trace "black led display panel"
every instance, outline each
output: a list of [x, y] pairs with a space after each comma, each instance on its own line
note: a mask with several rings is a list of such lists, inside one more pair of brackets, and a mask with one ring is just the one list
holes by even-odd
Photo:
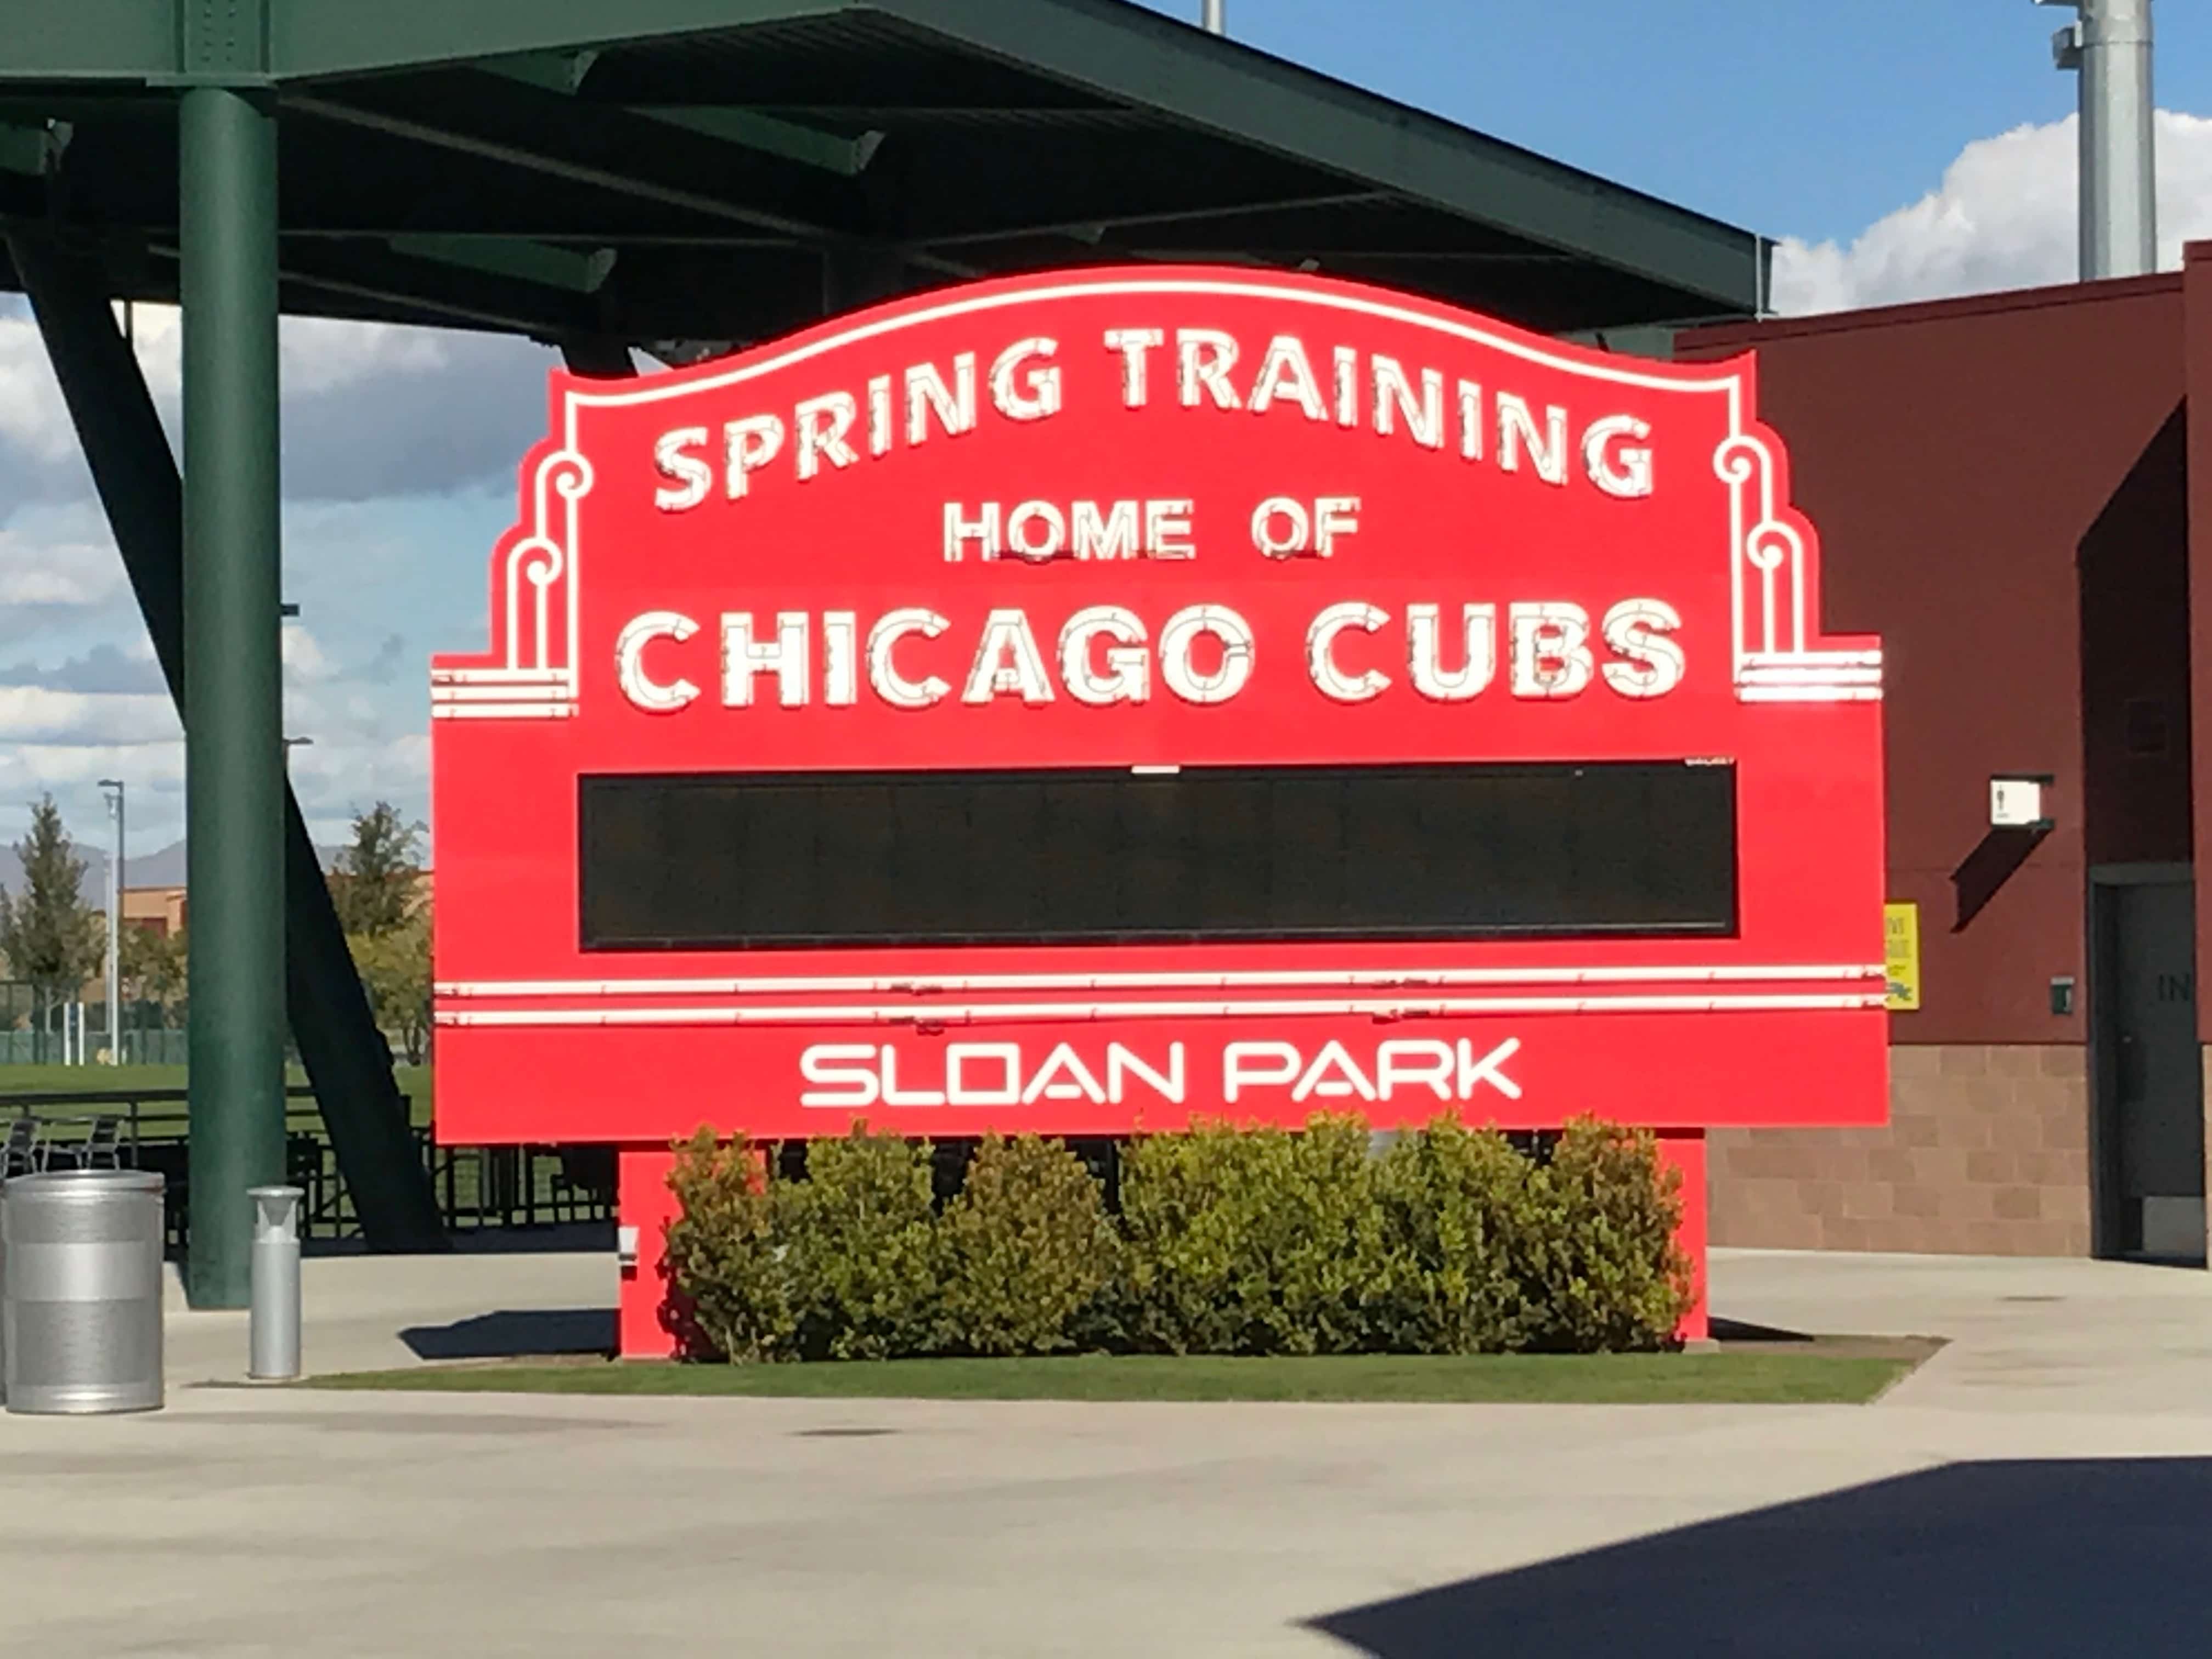
[[585, 776], [579, 781], [581, 943], [591, 950], [788, 948], [813, 946], [1435, 939], [1595, 934], [1722, 934], [1735, 928], [1736, 865], [1733, 769], [1723, 764], [1621, 763], [1188, 769], [1166, 773], [1121, 769]]

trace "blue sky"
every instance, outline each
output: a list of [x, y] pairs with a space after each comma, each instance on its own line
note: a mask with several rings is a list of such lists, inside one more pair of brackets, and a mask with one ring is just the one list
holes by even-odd
[[[2016, 0], [1925, 0], [1817, 6], [1802, 0], [1715, 0], [1672, 6], [1589, 0], [1229, 0], [1232, 36], [1625, 183], [1785, 240], [1778, 255], [1776, 305], [1796, 312], [2068, 280], [2074, 266], [2074, 79], [2051, 69], [2048, 38], [2072, 14]], [[540, 429], [547, 353], [521, 342], [310, 324], [286, 325], [286, 592], [304, 611], [287, 634], [287, 730], [314, 740], [292, 755], [295, 783], [319, 836], [339, 836], [349, 814], [385, 797], [427, 817], [427, 657], [482, 642], [488, 550], [514, 514], [513, 465]], [[132, 781], [134, 845], [147, 851], [182, 833], [181, 743], [34, 335], [18, 303], [0, 300], [0, 841], [20, 836], [30, 799], [50, 789], [86, 839], [103, 833], [96, 779], [118, 774]], [[2212, 236], [2212, 7], [2164, 0], [2159, 9], [2162, 243], [2171, 261], [2183, 236]], [[159, 402], [174, 410], [174, 316], [143, 313], [141, 352]], [[1198, 0], [1154, 8], [1194, 20]]]
[[[2020, 0], [1712, 0], [1668, 4], [1623, 0], [1227, 0], [1231, 36], [1534, 149], [1765, 233], [1815, 240], [1849, 236], [1934, 185], [1944, 166], [1968, 143], [2025, 122], [2057, 121], [2074, 107], [2075, 79], [2051, 68], [2049, 36], [2076, 13]], [[2212, 113], [2212, 9], [2201, 0], [2159, 0], [2157, 85], [2162, 106]], [[1150, 0], [1152, 9], [1194, 20], [1199, 4]]]

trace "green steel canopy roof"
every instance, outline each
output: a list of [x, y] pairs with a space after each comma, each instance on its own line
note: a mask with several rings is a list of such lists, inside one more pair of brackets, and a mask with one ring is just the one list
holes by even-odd
[[173, 300], [177, 284], [177, 93], [195, 83], [266, 88], [280, 112], [282, 303], [288, 312], [516, 331], [571, 344], [748, 342], [890, 293], [977, 276], [1104, 261], [1205, 259], [1315, 269], [1436, 295], [1554, 332], [1748, 316], [1759, 307], [1768, 248], [1760, 238], [1118, 0], [9, 0], [0, 14], [0, 216], [51, 222], [100, 253], [118, 295]]

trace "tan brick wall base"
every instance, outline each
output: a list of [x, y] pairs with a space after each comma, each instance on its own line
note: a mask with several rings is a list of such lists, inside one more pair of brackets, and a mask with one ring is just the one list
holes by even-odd
[[1891, 1049], [1891, 1123], [1875, 1130], [1718, 1130], [1710, 1137], [1711, 1238], [1717, 1245], [2027, 1255], [2087, 1255], [2091, 1245], [2085, 1051], [2079, 1046], [1899, 1046]]

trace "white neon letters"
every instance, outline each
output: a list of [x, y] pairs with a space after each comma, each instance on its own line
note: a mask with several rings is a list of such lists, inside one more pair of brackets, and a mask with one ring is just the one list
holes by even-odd
[[[976, 1108], [1055, 1103], [1187, 1104], [1192, 1069], [1188, 1042], [1060, 1042], [1048, 1047], [1010, 1041], [936, 1042], [910, 1040], [888, 1042], [832, 1042], [811, 1044], [800, 1053], [801, 1104], [809, 1109], [859, 1110], [876, 1106]], [[1414, 1096], [1423, 1103], [1467, 1103], [1488, 1097], [1519, 1101], [1525, 1091], [1510, 1067], [1523, 1047], [1519, 1037], [1392, 1040], [1369, 1044], [1328, 1039], [1312, 1050], [1280, 1040], [1226, 1042], [1215, 1059], [1221, 1097], [1230, 1104], [1272, 1095], [1277, 1103], [1389, 1103]]]
[[945, 618], [924, 608], [910, 607], [888, 611], [871, 629], [866, 647], [870, 687], [883, 702], [897, 709], [922, 709], [937, 703], [950, 691], [948, 684], [933, 674], [915, 682], [902, 676], [895, 664], [895, 653], [900, 641], [912, 635], [933, 640], [946, 631], [951, 625]]
[[1389, 613], [1363, 601], [1334, 605], [1321, 611], [1310, 627], [1307, 641], [1309, 672], [1315, 685], [1328, 698], [1347, 703], [1367, 702], [1380, 695], [1390, 683], [1387, 676], [1371, 668], [1355, 675], [1346, 675], [1335, 662], [1332, 651], [1337, 635], [1349, 628], [1373, 634], [1389, 622]]
[[[1287, 419], [1355, 431], [1562, 489], [1578, 477], [1605, 498], [1629, 503], [1651, 496], [1656, 485], [1653, 427], [1645, 416], [1618, 408], [1571, 407], [1470, 376], [1464, 359], [1430, 361], [1279, 333], [1244, 337], [1219, 327], [1144, 325], [1133, 320], [1096, 337], [1118, 361], [1121, 407], [1137, 412], [1169, 399], [1183, 410]], [[800, 483], [908, 450], [975, 433], [985, 418], [1029, 424], [1060, 416], [1072, 393], [1060, 340], [1040, 334], [1014, 339], [987, 358], [970, 349], [929, 362], [878, 362], [840, 388], [721, 422], [723, 499], [738, 503], [754, 494], [758, 476], [781, 459]], [[691, 512], [714, 497], [715, 428], [704, 423], [669, 427], [651, 437], [656, 507], [670, 514]]]
[[[677, 610], [648, 610], [625, 623], [614, 642], [617, 684], [626, 702], [647, 714], [674, 714], [698, 698], [702, 670], [717, 667], [722, 708], [854, 708], [866, 692], [892, 709], [929, 709], [960, 690], [957, 702], [977, 708], [1010, 700], [1034, 708], [1066, 697], [1085, 708], [1146, 703], [1161, 690], [1182, 702], [1206, 708], [1236, 700], [1255, 682], [1261, 655], [1255, 626], [1237, 609], [1208, 602], [1182, 606], [1154, 625], [1135, 607], [1104, 603], [1078, 606], [1060, 617], [1006, 605], [958, 623], [926, 606], [895, 607], [870, 620], [853, 610], [723, 612], [719, 618], [720, 665], [683, 650], [701, 625]], [[1678, 609], [1656, 596], [1619, 599], [1595, 623], [1586, 606], [1567, 600], [1407, 604], [1401, 613], [1360, 599], [1323, 605], [1308, 622], [1302, 653], [1286, 653], [1311, 691], [1331, 704], [1364, 705], [1402, 694], [1389, 664], [1401, 664], [1412, 694], [1430, 703], [1458, 706], [1484, 696], [1503, 676], [1505, 695], [1523, 701], [1567, 701], [1597, 689], [1637, 702], [1665, 697], [1680, 689], [1689, 670]], [[1015, 544], [1036, 548], [1061, 531], [1024, 503]], [[955, 629], [970, 644], [964, 656], [928, 645]], [[775, 677], [773, 697], [758, 682]]]
[[659, 639], [686, 641], [698, 632], [698, 625], [692, 618], [671, 611], [647, 611], [632, 619], [618, 634], [616, 650], [617, 681], [626, 698], [635, 707], [647, 713], [667, 714], [681, 709], [699, 696], [699, 687], [683, 677], [665, 684], [656, 683], [646, 673], [643, 659], [646, 646]]
[[[1097, 708], [1119, 702], [1143, 703], [1150, 693], [1150, 659], [1143, 648], [1146, 637], [1143, 623], [1133, 611], [1117, 605], [1096, 605], [1079, 611], [1069, 618], [1060, 636], [1059, 651], [1062, 679], [1072, 698]], [[1101, 638], [1112, 641], [1100, 654], [1095, 647]], [[1097, 660], [1103, 654], [1103, 672]]]
[[[1240, 615], [1224, 606], [1203, 605], [1180, 610], [1162, 627], [1159, 647], [1162, 678], [1176, 697], [1196, 705], [1224, 702], [1240, 693], [1253, 674], [1255, 641], [1249, 625]], [[1197, 646], [1202, 638], [1213, 641], [1218, 665], [1209, 672], [1196, 667]]]
[[1486, 690], [1494, 677], [1496, 664], [1496, 606], [1486, 604], [1470, 604], [1462, 606], [1462, 663], [1449, 672], [1443, 665], [1441, 610], [1433, 604], [1417, 604], [1407, 606], [1408, 675], [1418, 694], [1433, 702], [1455, 702], [1468, 700]]

